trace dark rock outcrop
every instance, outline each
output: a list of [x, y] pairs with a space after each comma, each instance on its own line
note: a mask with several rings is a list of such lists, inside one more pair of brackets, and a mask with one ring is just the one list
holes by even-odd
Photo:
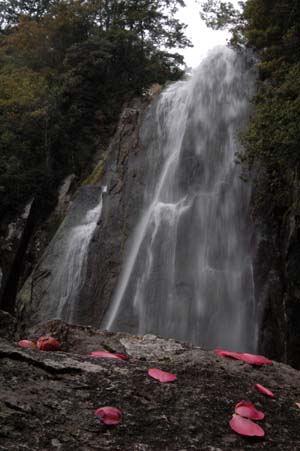
[[17, 268], [13, 268], [14, 264], [18, 264], [19, 262], [17, 258], [18, 251], [21, 247], [20, 253], [24, 254], [24, 244], [25, 246], [25, 252], [28, 240], [28, 236], [32, 232], [33, 224], [31, 212], [32, 200], [24, 207], [24, 209], [17, 217], [11, 218], [1, 218], [0, 229], [0, 303], [3, 306], [4, 301], [3, 296], [7, 288], [7, 282], [10, 277], [18, 277], [18, 274], [15, 274]]
[[[255, 367], [240, 362], [217, 357], [214, 353], [171, 340], [165, 340], [151, 335], [140, 337], [98, 331], [90, 327], [69, 326], [58, 321], [53, 321], [27, 331], [26, 338], [34, 339], [41, 335], [50, 333], [62, 342], [62, 352], [47, 352], [21, 348], [6, 340], [0, 338], [0, 415], [1, 419], [0, 440], [0, 450], [22, 451], [52, 450], [71, 451], [75, 448], [81, 451], [97, 450], [106, 451], [225, 451], [270, 450], [295, 451], [300, 449], [299, 419], [300, 410], [294, 403], [300, 400], [300, 373], [284, 364], [275, 363], [271, 366]], [[265, 420], [260, 422], [266, 433], [265, 438], [260, 440], [247, 439], [232, 432], [229, 425], [235, 404], [242, 400], [250, 400], [266, 414]], [[123, 411], [123, 420], [120, 425], [112, 427], [101, 425], [93, 415], [97, 408], [108, 405], [117, 407]], [[148, 376], [147, 371], [151, 366], [177, 374], [177, 381], [170, 384], [161, 384]], [[131, 360], [125, 361], [91, 358], [86, 354], [93, 350], [103, 350], [126, 353]], [[260, 383], [273, 390], [276, 395], [275, 399], [266, 398], [254, 389], [255, 383]]]
[[[288, 196], [289, 206], [285, 205], [277, 211], [254, 211], [254, 217], [258, 217], [257, 224], [258, 236], [260, 236], [258, 243], [258, 250], [255, 265], [256, 296], [260, 312], [261, 321], [259, 343], [260, 351], [270, 357], [287, 363], [299, 369], [300, 365], [300, 205], [299, 200], [300, 196], [299, 177], [296, 170], [290, 177], [290, 195]], [[270, 205], [275, 204], [270, 201]]]
[[75, 177], [74, 174], [65, 178], [59, 188], [57, 194], [57, 202], [54, 210], [47, 213], [43, 210], [40, 204], [42, 199], [31, 200], [18, 215], [16, 212], [14, 217], [0, 218], [0, 304], [1, 308], [14, 313], [15, 307], [14, 303], [18, 287], [22, 285], [43, 253], [49, 242], [59, 226], [68, 209], [74, 188], [74, 181]]
[[17, 323], [16, 319], [7, 312], [0, 310], [0, 337], [12, 340], [16, 337], [17, 327]]

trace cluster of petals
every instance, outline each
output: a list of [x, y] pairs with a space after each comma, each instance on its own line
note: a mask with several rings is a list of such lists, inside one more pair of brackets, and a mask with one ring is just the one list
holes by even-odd
[[[263, 412], [257, 410], [251, 402], [245, 401], [241, 401], [235, 407], [235, 412], [230, 422], [230, 426], [232, 430], [241, 435], [263, 437], [265, 434], [264, 430], [251, 420], [262, 420], [265, 416]], [[18, 345], [22, 347], [37, 348], [44, 351], [55, 351], [61, 349], [61, 344], [54, 338], [50, 336], [43, 336], [38, 339], [37, 343], [29, 340], [19, 340]], [[95, 411], [95, 415], [104, 425], [117, 425], [121, 423], [122, 419], [122, 412], [116, 407], [107, 406], [99, 408]], [[264, 357], [251, 354], [227, 351], [216, 349], [215, 352], [218, 356], [234, 358], [255, 365], [272, 364], [272, 361]], [[148, 375], [152, 378], [162, 383], [174, 382], [177, 378], [177, 375], [155, 368], [148, 369]], [[128, 357], [122, 354], [106, 352], [107, 351], [96, 351], [88, 353], [91, 357], [102, 358], [107, 358], [121, 360], [128, 360]], [[275, 396], [270, 390], [259, 384], [255, 384], [256, 389], [267, 396], [274, 398]], [[300, 407], [300, 403], [296, 403], [297, 407]]]
[[54, 338], [50, 336], [41, 336], [36, 343], [30, 340], [21, 340], [17, 343], [19, 347], [24, 347], [33, 349], [37, 349], [45, 351], [56, 351], [61, 349], [61, 344]]
[[258, 355], [246, 353], [241, 353], [237, 352], [227, 351], [219, 349], [216, 349], [214, 352], [219, 356], [224, 357], [228, 357], [243, 361], [249, 364], [261, 366], [262, 365], [267, 364], [271, 365], [273, 362], [265, 357]]
[[262, 427], [261, 427], [251, 420], [262, 420], [265, 416], [263, 412], [257, 410], [251, 402], [247, 401], [240, 401], [235, 407], [235, 412], [232, 418], [229, 423], [232, 430], [241, 435], [248, 436], [264, 437], [265, 433]]

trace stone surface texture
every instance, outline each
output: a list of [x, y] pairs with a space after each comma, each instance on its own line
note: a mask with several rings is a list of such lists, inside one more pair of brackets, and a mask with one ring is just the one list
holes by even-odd
[[[297, 170], [290, 174], [288, 202], [278, 206], [276, 211], [265, 208], [262, 212], [254, 206], [253, 212], [257, 233], [257, 248], [254, 266], [254, 276], [256, 291], [256, 298], [260, 319], [260, 330], [259, 343], [260, 351], [266, 354], [271, 358], [288, 363], [294, 367], [300, 369], [300, 199], [300, 178]], [[273, 205], [271, 191], [265, 193], [266, 198], [264, 206], [269, 201], [269, 206]], [[254, 202], [256, 196], [254, 191]]]
[[125, 257], [128, 244], [128, 239], [132, 233], [141, 213], [143, 202], [145, 179], [145, 167], [146, 161], [145, 150], [140, 138], [140, 129], [145, 112], [149, 104], [149, 99], [140, 98], [133, 101], [122, 112], [117, 130], [108, 150], [108, 155], [105, 165], [105, 169], [102, 184], [107, 187], [107, 193], [103, 195], [103, 206], [101, 218], [93, 239], [90, 245], [86, 281], [81, 291], [81, 310], [78, 314], [79, 323], [88, 324], [99, 327], [111, 301]]
[[[13, 340], [0, 339], [0, 450], [11, 451], [36, 450], [86, 451], [90, 450], [109, 451], [225, 451], [270, 450], [295, 451], [300, 449], [300, 410], [295, 403], [300, 401], [300, 373], [288, 366], [274, 362], [271, 366], [255, 367], [235, 360], [225, 359], [191, 345], [149, 335], [141, 337], [99, 331], [88, 326], [70, 326], [58, 321], [52, 321], [23, 331], [21, 338], [36, 339], [41, 335], [50, 334], [62, 343], [62, 352], [46, 352], [18, 347]], [[267, 416], [260, 423], [266, 433], [265, 438], [256, 440], [237, 435], [230, 429], [229, 424], [235, 405], [242, 400], [252, 401]], [[104, 406], [113, 406], [122, 410], [124, 420], [117, 426], [101, 425], [94, 415], [95, 410]], [[147, 375], [148, 368], [157, 368], [177, 374], [177, 382], [162, 384]], [[129, 357], [128, 361], [91, 358], [88, 353], [96, 350], [123, 353]], [[254, 389], [256, 383], [263, 384], [276, 394], [275, 400], [266, 397]]]
[[116, 132], [110, 144], [103, 162], [103, 176], [97, 182], [96, 186], [84, 186], [79, 189], [70, 207], [64, 222], [20, 291], [17, 304], [19, 320], [33, 326], [43, 320], [53, 319], [58, 316], [47, 317], [43, 305], [47, 306], [51, 300], [51, 293], [49, 289], [49, 277], [53, 268], [57, 267], [61, 252], [65, 251], [68, 232], [74, 221], [69, 216], [76, 217], [85, 206], [81, 201], [83, 191], [87, 192], [104, 187], [102, 212], [88, 250], [86, 277], [80, 288], [78, 295], [78, 303], [80, 307], [76, 312], [74, 323], [94, 325], [98, 328], [107, 309], [117, 282], [126, 249], [126, 242], [136, 223], [143, 203], [145, 158], [143, 146], [140, 140], [140, 127], [145, 110], [149, 104], [150, 98], [146, 97], [133, 100], [122, 112]]

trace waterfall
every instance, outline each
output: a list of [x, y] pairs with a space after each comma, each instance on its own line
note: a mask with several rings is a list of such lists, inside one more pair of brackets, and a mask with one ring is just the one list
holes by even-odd
[[52, 319], [61, 319], [72, 324], [80, 322], [80, 311], [85, 308], [81, 303], [81, 290], [86, 280], [88, 253], [90, 243], [101, 215], [102, 207], [102, 193], [105, 189], [99, 187], [87, 186], [80, 190], [72, 205], [71, 210], [53, 238], [50, 245], [34, 273], [32, 280], [32, 287], [39, 299], [40, 304], [39, 311], [40, 317], [45, 320]]
[[95, 230], [102, 208], [102, 195], [100, 201], [96, 206], [85, 214], [81, 222], [72, 229], [69, 238], [69, 240], [64, 257], [61, 263], [62, 266], [53, 279], [53, 284], [52, 289], [58, 300], [56, 308], [56, 317], [63, 319], [68, 323], [72, 323], [76, 320], [74, 316], [77, 296], [81, 287], [85, 281], [88, 250], [88, 246], [94, 230]]
[[228, 48], [216, 48], [202, 63], [189, 80], [178, 82], [168, 87], [151, 108], [144, 121], [141, 136], [147, 155], [148, 180], [145, 192], [145, 204], [141, 217], [131, 240], [119, 282], [111, 306], [104, 321], [103, 327], [112, 330], [122, 330], [141, 334], [150, 333], [190, 341], [208, 348], [221, 347], [250, 352], [256, 349], [256, 313], [254, 293], [252, 263], [252, 243], [253, 231], [249, 216], [250, 185], [240, 181], [239, 166], [235, 164], [235, 154], [240, 148], [237, 137], [238, 132], [246, 125], [249, 112], [249, 98], [253, 92], [255, 76], [252, 70], [248, 68], [244, 57]]

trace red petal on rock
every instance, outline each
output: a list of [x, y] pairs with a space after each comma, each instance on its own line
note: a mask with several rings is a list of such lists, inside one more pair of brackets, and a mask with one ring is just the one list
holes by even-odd
[[174, 374], [163, 371], [159, 369], [153, 368], [152, 368], [148, 370], [148, 375], [153, 378], [161, 382], [162, 383], [172, 382], [176, 380], [177, 378], [178, 377]]
[[36, 343], [32, 342], [34, 341], [26, 340], [20, 340], [17, 344], [22, 347], [26, 347], [29, 348], [36, 349], [37, 347]]
[[265, 387], [259, 384], [256, 384], [255, 387], [256, 389], [265, 395], [271, 397], [271, 398], [275, 398], [275, 396], [273, 392]]
[[89, 353], [90, 356], [100, 358], [109, 358], [121, 360], [127, 360], [129, 359], [125, 356], [120, 355], [122, 354], [114, 354], [109, 352], [101, 351], [97, 351]]
[[129, 360], [129, 357], [122, 354], [115, 353], [117, 354], [114, 355], [118, 357], [118, 358], [127, 361], [125, 360]]
[[247, 436], [251, 436], [264, 437], [265, 433], [263, 429], [258, 425], [250, 420], [244, 418], [239, 415], [233, 415], [233, 416], [229, 423], [232, 430], [241, 435]]
[[255, 406], [250, 402], [246, 401], [242, 401], [236, 405], [235, 408], [235, 413], [243, 417], [254, 420], [261, 420], [266, 416], [263, 412], [256, 410]]
[[243, 361], [250, 364], [255, 365], [271, 364], [274, 363], [270, 360], [262, 356], [252, 354], [235, 352], [222, 350], [217, 348], [214, 352], [218, 355], [222, 357], [229, 357]]
[[218, 355], [222, 357], [228, 357], [241, 360], [241, 357], [240, 359], [241, 354], [236, 352], [221, 350], [222, 349], [217, 349], [213, 351]]
[[43, 336], [39, 338], [37, 342], [37, 348], [44, 351], [56, 351], [61, 349], [61, 344], [54, 338], [50, 336]]
[[102, 407], [96, 410], [95, 412], [95, 416], [103, 423], [107, 425], [116, 425], [122, 422], [122, 413], [119, 409], [114, 407], [106, 406], [107, 407]]
[[240, 355], [243, 357], [240, 359], [247, 363], [255, 365], [262, 365], [267, 364], [272, 365], [273, 363], [272, 361], [262, 356], [258, 355], [244, 353]]

